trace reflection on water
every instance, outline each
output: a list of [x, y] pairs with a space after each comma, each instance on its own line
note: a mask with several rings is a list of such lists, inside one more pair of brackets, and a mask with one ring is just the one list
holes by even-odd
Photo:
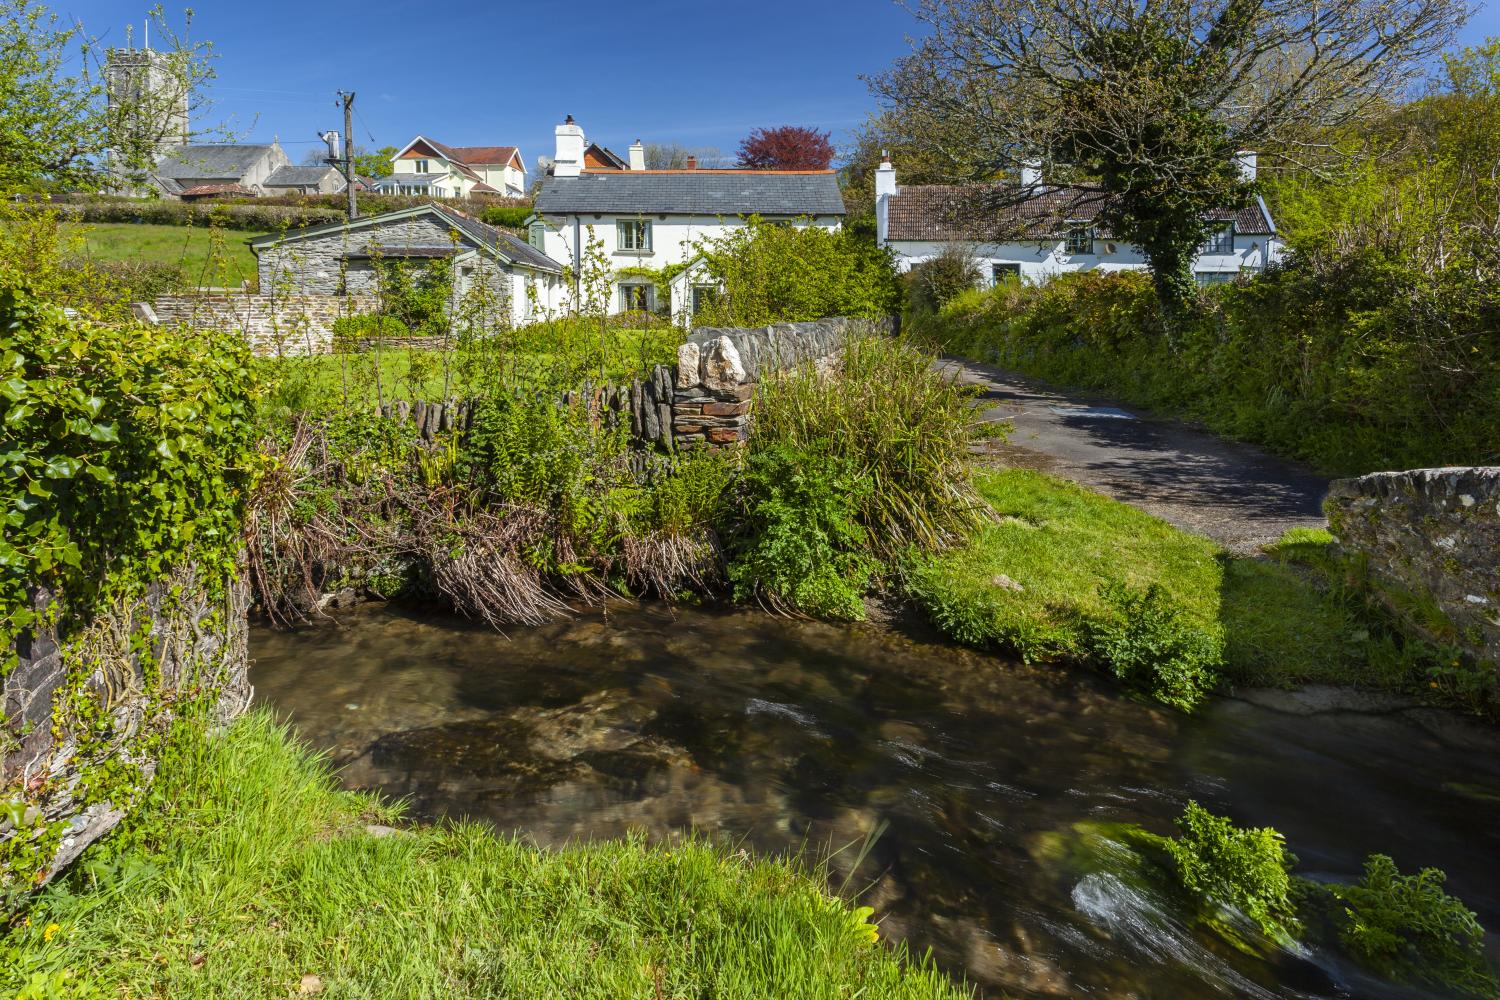
[[[1217, 702], [1192, 718], [1122, 698], [1116, 690], [1079, 671], [1027, 667], [871, 628], [782, 621], [755, 614], [649, 608], [501, 636], [459, 620], [383, 609], [347, 616], [340, 627], [255, 633], [253, 682], [261, 699], [290, 715], [306, 738], [332, 752], [347, 784], [407, 797], [418, 817], [467, 816], [551, 845], [644, 829], [661, 838], [701, 831], [767, 852], [838, 849], [832, 870], [878, 911], [885, 936], [932, 948], [943, 965], [996, 995], [1167, 998], [1203, 996], [1419, 996], [1360, 980], [1319, 954], [1261, 962], [1196, 934], [1107, 874], [1081, 877], [1039, 859], [1038, 839], [1086, 820], [1134, 822], [1165, 833], [1190, 796], [1243, 822], [1280, 827], [1308, 870], [1352, 879], [1368, 851], [1391, 853], [1404, 868], [1436, 864], [1487, 926], [1500, 927], [1500, 746], [1493, 732], [1433, 713], [1377, 705], [1357, 713], [1286, 696]], [[856, 870], [850, 871], [870, 833], [887, 824]]]

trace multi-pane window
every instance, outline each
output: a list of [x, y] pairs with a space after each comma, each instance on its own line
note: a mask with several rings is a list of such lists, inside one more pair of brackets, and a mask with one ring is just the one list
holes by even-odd
[[617, 246], [620, 251], [647, 252], [651, 251], [651, 222], [641, 220], [632, 220], [617, 222]]
[[647, 284], [622, 284], [620, 287], [621, 311], [649, 311], [651, 299], [652, 286]]
[[425, 174], [429, 172], [429, 161], [425, 159], [419, 159], [414, 161], [414, 171], [419, 174]]
[[1234, 227], [1230, 224], [1212, 235], [1203, 247], [1202, 254], [1230, 254], [1234, 252]]
[[992, 280], [995, 285], [1010, 279], [1019, 279], [1021, 272], [1020, 263], [1010, 262], [997, 262], [992, 265]]
[[692, 288], [692, 312], [696, 315], [713, 304], [718, 298], [719, 290], [716, 286], [708, 285], [697, 285]]
[[1065, 252], [1070, 255], [1091, 253], [1093, 246], [1093, 231], [1088, 227], [1080, 226], [1070, 229], [1067, 233], [1065, 239]]

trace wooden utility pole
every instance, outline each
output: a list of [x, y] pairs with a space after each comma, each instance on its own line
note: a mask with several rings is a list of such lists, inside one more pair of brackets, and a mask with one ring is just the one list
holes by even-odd
[[347, 213], [350, 220], [358, 219], [358, 214], [355, 173], [353, 168], [354, 148], [352, 133], [352, 116], [355, 93], [339, 91], [338, 96], [342, 104], [344, 119], [344, 147], [343, 170], [346, 181]]

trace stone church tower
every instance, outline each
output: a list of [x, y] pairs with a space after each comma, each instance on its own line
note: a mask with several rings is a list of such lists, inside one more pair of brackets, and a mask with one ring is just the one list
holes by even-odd
[[190, 136], [189, 113], [189, 92], [192, 87], [181, 56], [145, 48], [108, 49], [105, 69], [112, 156], [122, 167], [139, 168], [146, 159], [153, 163], [168, 151], [187, 144]]

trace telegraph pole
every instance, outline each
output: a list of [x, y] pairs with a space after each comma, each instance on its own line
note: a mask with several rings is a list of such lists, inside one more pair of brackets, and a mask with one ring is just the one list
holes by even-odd
[[353, 170], [354, 146], [352, 135], [352, 116], [355, 93], [338, 91], [338, 96], [342, 105], [344, 118], [344, 146], [343, 169], [346, 181], [347, 211], [350, 221], [358, 218], [355, 175]]

